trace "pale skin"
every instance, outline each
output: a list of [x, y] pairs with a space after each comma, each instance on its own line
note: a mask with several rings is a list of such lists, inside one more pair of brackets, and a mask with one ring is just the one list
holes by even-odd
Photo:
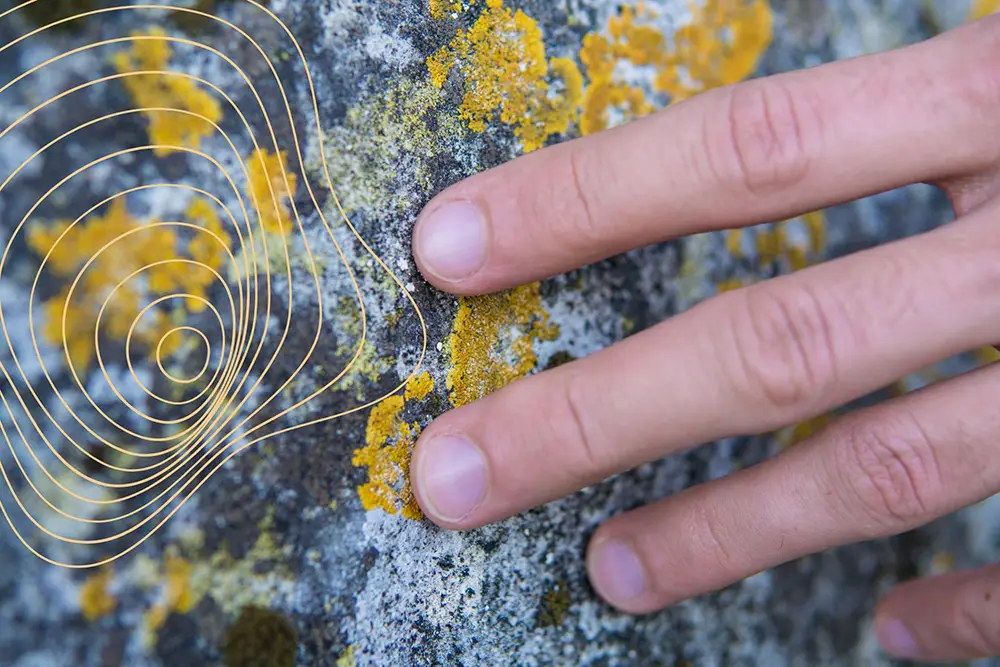
[[[423, 433], [414, 451], [411, 482], [426, 516], [445, 529], [477, 528], [563, 496], [631, 468], [723, 437], [768, 432], [830, 410], [947, 357], [1000, 341], [1000, 17], [995, 15], [906, 48], [754, 80], [700, 95], [618, 128], [537, 151], [457, 184], [431, 200], [414, 229], [414, 256], [425, 278], [443, 291], [464, 295], [488, 293], [543, 279], [640, 246], [692, 234], [784, 219], [911, 183], [932, 183], [949, 196], [958, 220], [930, 232], [837, 259], [716, 297], [600, 352], [513, 383], [501, 391], [440, 416]], [[621, 611], [642, 614], [709, 592], [784, 562], [839, 545], [901, 533], [1000, 492], [1000, 366], [990, 366], [851, 414], [766, 462], [615, 517], [596, 530], [586, 553], [589, 578], [600, 597]], [[901, 583], [877, 605], [874, 628], [883, 648], [894, 655], [932, 662], [1000, 655], [1000, 563], [977, 570]]]

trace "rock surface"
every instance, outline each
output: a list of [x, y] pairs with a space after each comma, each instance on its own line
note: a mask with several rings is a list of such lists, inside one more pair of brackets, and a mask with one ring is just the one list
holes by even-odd
[[[0, 355], [7, 373], [1, 423], [14, 446], [0, 448], [0, 463], [13, 484], [0, 486], [0, 502], [29, 544], [54, 561], [89, 565], [137, 548], [103, 567], [79, 570], [50, 566], [32, 555], [4, 525], [0, 540], [0, 664], [23, 667], [483, 665], [680, 666], [886, 665], [869, 630], [870, 612], [878, 596], [902, 578], [996, 559], [1000, 506], [993, 500], [899, 538], [846, 547], [785, 565], [719, 592], [644, 618], [628, 617], [601, 604], [587, 584], [582, 558], [587, 538], [602, 521], [617, 513], [759, 462], [819, 425], [818, 421], [772, 435], [725, 440], [646, 466], [500, 524], [463, 534], [443, 532], [421, 518], [406, 484], [408, 452], [417, 434], [434, 416], [529, 373], [584, 356], [724, 290], [940, 225], [950, 218], [947, 202], [930, 188], [912, 187], [738, 233], [711, 233], [646, 248], [504, 295], [459, 300], [432, 290], [413, 267], [408, 245], [413, 218], [435, 191], [528, 150], [614, 125], [714, 85], [900, 46], [966, 20], [969, 3], [892, 0], [650, 1], [643, 6], [605, 0], [363, 1], [199, 0], [171, 6], [206, 10], [253, 36], [261, 51], [232, 28], [193, 13], [134, 7], [69, 22], [16, 43], [0, 54], [0, 80], [5, 83], [62, 52], [135, 33], [178, 37], [160, 54], [152, 42], [115, 42], [74, 54], [0, 91], [0, 126], [7, 128], [35, 106], [79, 84], [121, 72], [167, 68], [211, 82], [156, 84], [155, 75], [107, 80], [55, 102], [0, 136], [0, 179], [18, 173], [0, 192], [0, 220], [11, 255], [0, 269], [0, 300], [9, 342]], [[36, 417], [59, 451], [103, 483], [125, 482], [137, 456], [104, 454], [103, 438], [134, 452], [151, 452], [149, 438], [177, 438], [184, 406], [159, 403], [130, 380], [121, 343], [135, 310], [176, 289], [217, 305], [230, 349], [262, 349], [259, 359], [227, 358], [212, 310], [193, 297], [161, 303], [162, 318], [137, 328], [133, 367], [156, 394], [177, 388], [156, 366], [155, 343], [166, 345], [164, 372], [182, 378], [238, 367], [230, 388], [200, 380], [169, 395], [181, 403], [188, 389], [248, 398], [242, 405], [209, 408], [237, 430], [196, 442], [236, 455], [212, 475], [192, 469], [190, 479], [206, 481], [161, 529], [87, 547], [54, 539], [29, 526], [11, 490], [50, 531], [81, 541], [118, 532], [62, 516], [27, 488], [17, 462], [41, 476], [14, 435]], [[83, 218], [84, 230], [133, 230], [144, 242], [117, 251], [92, 289], [85, 284], [66, 339], [82, 381], [77, 386], [62, 348], [57, 310], [46, 307], [106, 240], [98, 232], [58, 246], [48, 234], [116, 193], [166, 182], [189, 187], [136, 189], [117, 213], [108, 205]], [[191, 269], [148, 275], [97, 325], [95, 306], [127, 267], [180, 257], [218, 268], [237, 299], [267, 293], [253, 308], [229, 310], [225, 290]], [[107, 113], [141, 106], [181, 108], [215, 120], [233, 143], [189, 115], [126, 114], [87, 128], [28, 158], [63, 132]], [[161, 227], [162, 236], [147, 237], [156, 221], [181, 220], [214, 231], [238, 250], [237, 228], [266, 230], [231, 260], [190, 228]], [[74, 502], [47, 484], [56, 508], [97, 521], [136, 507]], [[29, 7], [0, 18], [0, 43], [10, 42], [36, 27], [40, 12]], [[908, 379], [891, 391], [908, 390], [985, 361], [970, 354]], [[153, 143], [166, 149], [137, 151], [94, 166], [62, 185], [18, 226], [46, 191], [74, 170], [111, 153]], [[170, 346], [163, 334], [182, 324], [206, 331], [214, 350], [206, 354], [194, 338]], [[194, 186], [214, 195], [236, 215], [235, 227], [195, 204]], [[92, 501], [115, 497], [64, 468], [56, 478]], [[84, 12], [117, 5], [96, 0], [68, 0], [58, 5]], [[274, 17], [284, 22], [309, 64], [319, 118], [295, 44]], [[101, 332], [108, 381], [94, 359], [93, 327]], [[325, 168], [356, 236], [326, 189]], [[29, 431], [43, 464], [57, 458]], [[36, 403], [16, 404], [29, 386], [40, 388]], [[61, 440], [40, 406], [70, 431]], [[31, 347], [30, 301], [39, 347]], [[293, 179], [282, 179], [281, 150]], [[252, 212], [244, 225], [240, 195]]]

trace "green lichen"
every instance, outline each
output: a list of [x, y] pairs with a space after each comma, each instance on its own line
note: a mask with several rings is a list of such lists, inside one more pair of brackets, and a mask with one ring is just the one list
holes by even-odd
[[564, 350], [560, 350], [551, 355], [545, 367], [545, 370], [550, 370], [557, 367], [576, 360], [575, 356], [569, 352]]
[[[378, 351], [371, 340], [371, 331], [366, 339], [357, 358], [338, 383], [338, 389], [347, 392], [353, 391], [358, 401], [363, 399], [366, 382], [377, 382], [382, 375], [390, 369], [391, 360], [379, 356]], [[354, 297], [342, 296], [338, 302], [337, 315], [337, 326], [339, 331], [343, 333], [342, 343], [336, 349], [336, 356], [350, 359], [355, 352], [362, 333], [362, 314]]]
[[537, 623], [540, 628], [547, 627], [558, 627], [562, 624], [571, 605], [571, 599], [566, 589], [565, 583], [560, 581], [542, 595], [538, 612]]
[[[99, 9], [99, 0], [40, 0], [20, 11], [36, 26], [47, 26], [55, 22], [83, 13]], [[79, 33], [83, 28], [83, 20], [75, 20], [66, 22], [53, 27], [52, 30], [67, 34]]]
[[295, 662], [298, 640], [297, 632], [290, 622], [281, 615], [268, 609], [257, 607], [245, 607], [227, 633], [223, 650], [223, 662], [226, 667], [292, 667]]
[[[171, 11], [170, 20], [179, 28], [191, 34], [202, 32], [213, 28], [217, 22], [207, 17], [183, 11]], [[234, 4], [234, 0], [197, 0], [190, 8], [214, 16], [218, 16], [218, 11], [225, 6]], [[254, 0], [259, 4], [265, 7], [269, 5], [270, 0]], [[239, 4], [247, 4], [244, 0]]]
[[[330, 130], [325, 139], [324, 149], [332, 178], [343, 206], [347, 211], [374, 210], [403, 212], [419, 205], [433, 189], [431, 161], [463, 136], [464, 129], [453, 112], [448, 112], [443, 104], [443, 93], [428, 81], [416, 82], [402, 78], [384, 92], [361, 103], [349, 111], [343, 124]], [[410, 162], [411, 174], [400, 174], [403, 156]], [[411, 178], [415, 187], [403, 187]]]

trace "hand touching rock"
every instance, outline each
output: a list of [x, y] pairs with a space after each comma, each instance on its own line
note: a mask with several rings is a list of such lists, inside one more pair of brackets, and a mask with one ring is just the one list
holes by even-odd
[[[1000, 340], [1000, 17], [989, 17], [911, 47], [717, 89], [620, 128], [533, 153], [447, 189], [427, 206], [414, 231], [415, 258], [428, 281], [447, 291], [467, 295], [495, 291], [554, 275], [639, 246], [689, 234], [782, 219], [914, 182], [931, 182], [947, 191], [959, 220], [945, 227], [719, 296], [599, 353], [528, 378], [439, 418], [424, 432], [413, 454], [413, 487], [424, 512], [442, 527], [473, 528], [552, 500], [629, 468], [722, 437], [770, 431], [829, 410], [943, 358]], [[648, 612], [715, 589], [786, 561], [841, 544], [903, 532], [1000, 491], [1000, 366], [989, 367], [850, 415], [770, 461], [612, 519], [599, 529], [589, 547], [588, 566], [594, 587], [608, 602], [627, 612]], [[902, 584], [878, 607], [876, 632], [890, 653], [933, 661], [1000, 654], [1000, 565], [979, 570]]]

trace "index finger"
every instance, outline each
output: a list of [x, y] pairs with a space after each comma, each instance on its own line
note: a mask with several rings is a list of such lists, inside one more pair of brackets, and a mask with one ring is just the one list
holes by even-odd
[[538, 151], [466, 180], [446, 190], [429, 203], [415, 225], [413, 244], [417, 265], [432, 285], [457, 294], [486, 293], [549, 277], [639, 246], [694, 233], [788, 218], [836, 203], [920, 181], [934, 181], [975, 171], [994, 161], [1000, 151], [1000, 119], [994, 114], [998, 89], [992, 69], [1000, 59], [1000, 17], [990, 17], [910, 47], [751, 81], [711, 91], [624, 126]]

